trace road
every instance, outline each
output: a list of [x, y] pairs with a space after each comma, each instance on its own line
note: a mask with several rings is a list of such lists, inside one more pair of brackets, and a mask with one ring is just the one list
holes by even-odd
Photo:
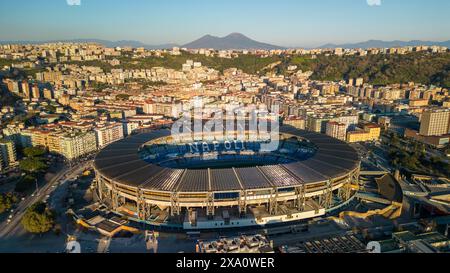
[[26, 211], [26, 209], [36, 202], [40, 202], [47, 198], [45, 197], [51, 194], [56, 188], [59, 182], [63, 179], [70, 179], [76, 174], [82, 171], [91, 165], [93, 161], [86, 161], [75, 166], [71, 168], [64, 167], [54, 178], [45, 185], [36, 193], [32, 196], [27, 197], [25, 200], [21, 201], [18, 205], [14, 210], [14, 215], [10, 223], [4, 222], [0, 224], [0, 238], [7, 238], [19, 232], [22, 228], [20, 222]]
[[386, 171], [390, 172], [390, 165], [388, 161], [383, 157], [374, 152], [373, 151], [372, 155], [376, 161], [378, 167]]

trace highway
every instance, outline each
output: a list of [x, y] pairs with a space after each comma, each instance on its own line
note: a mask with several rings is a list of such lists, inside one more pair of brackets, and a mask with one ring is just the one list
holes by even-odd
[[35, 191], [34, 195], [28, 197], [24, 200], [20, 202], [14, 210], [14, 215], [8, 224], [6, 220], [2, 223], [0, 223], [0, 238], [7, 238], [17, 233], [22, 230], [22, 226], [20, 222], [25, 213], [27, 208], [31, 206], [32, 204], [46, 200], [47, 195], [49, 195], [56, 189], [60, 182], [69, 179], [73, 178], [76, 174], [81, 172], [92, 164], [92, 160], [88, 160], [70, 168], [64, 167], [55, 177], [41, 188], [37, 193]]
[[[387, 153], [387, 152], [383, 150], [382, 146], [379, 144], [362, 144], [358, 143], [352, 145], [358, 152], [358, 153], [361, 157], [362, 162], [368, 165], [371, 165], [375, 167], [384, 171], [391, 172], [391, 168], [390, 163], [386, 159], [383, 154], [379, 154], [380, 152], [383, 153]], [[372, 157], [368, 156], [369, 151], [372, 151], [371, 156]]]

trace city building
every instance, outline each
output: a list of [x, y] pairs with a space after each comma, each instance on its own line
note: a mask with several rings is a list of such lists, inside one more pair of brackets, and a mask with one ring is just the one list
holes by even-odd
[[364, 79], [362, 78], [357, 78], [355, 81], [355, 85], [358, 86], [362, 86], [364, 83]]
[[379, 117], [378, 120], [378, 124], [385, 130], [386, 130], [390, 127], [391, 123], [391, 118], [387, 117]]
[[196, 253], [274, 253], [273, 246], [273, 242], [266, 237], [262, 235], [256, 234], [258, 235], [243, 235], [239, 237], [231, 238], [221, 238], [217, 240], [213, 241], [206, 242], [200, 241], [196, 244]]
[[162, 115], [168, 117], [178, 117], [179, 114], [181, 110], [180, 105], [174, 104], [175, 103], [163, 102], [147, 102], [144, 104], [144, 108], [143, 110], [145, 114], [157, 114]]
[[30, 89], [30, 85], [27, 80], [26, 82], [25, 80], [23, 81], [22, 81], [20, 86], [21, 88], [21, 92], [22, 90], [21, 95], [22, 97], [27, 100], [28, 99], [31, 97]]
[[346, 139], [347, 128], [346, 124], [342, 123], [334, 122], [328, 122], [327, 125], [326, 129], [326, 133], [327, 135], [343, 141], [347, 140]]
[[96, 137], [95, 132], [91, 132], [79, 133], [71, 133], [61, 137], [61, 153], [65, 158], [69, 160], [73, 160], [84, 156], [94, 152], [97, 150]]
[[38, 85], [36, 84], [34, 84], [31, 88], [31, 92], [32, 98], [37, 99], [39, 99], [41, 97], [40, 94], [40, 89]]
[[371, 123], [363, 126], [363, 129], [361, 130], [349, 132], [347, 134], [347, 142], [352, 143], [359, 142], [363, 142], [374, 141], [379, 140], [381, 133], [381, 128], [380, 126], [376, 124]]
[[423, 112], [421, 117], [421, 121], [419, 134], [423, 136], [439, 136], [447, 134], [450, 134], [450, 110], [444, 110], [428, 110]]
[[414, 107], [421, 107], [428, 106], [429, 102], [429, 100], [427, 99], [414, 99], [409, 101], [409, 106]]
[[405, 137], [414, 139], [417, 141], [433, 146], [437, 148], [442, 148], [449, 144], [450, 142], [450, 134], [441, 135], [437, 136], [425, 136], [418, 133], [418, 131], [412, 129], [406, 128], [404, 135]]
[[350, 114], [352, 115], [342, 115], [331, 119], [331, 121], [337, 122], [343, 124], [345, 124], [346, 128], [347, 131], [352, 130], [354, 130], [359, 121], [359, 116], [355, 114]]
[[128, 136], [130, 135], [140, 127], [140, 123], [138, 122], [125, 121], [122, 125], [123, 125], [123, 130], [124, 136]]
[[291, 117], [293, 118], [288, 118], [282, 121], [284, 125], [289, 125], [294, 127], [295, 128], [303, 130], [305, 129], [305, 119], [296, 117]]
[[0, 171], [9, 167], [13, 166], [17, 164], [17, 158], [15, 146], [13, 141], [9, 140], [0, 139]]
[[53, 99], [53, 91], [50, 89], [45, 88], [43, 91], [43, 96], [44, 98], [49, 100]]
[[400, 232], [396, 232], [392, 234], [392, 239], [385, 240], [377, 242], [381, 248], [378, 250], [382, 253], [435, 253], [446, 252], [450, 251], [450, 240], [443, 235], [437, 232], [432, 232], [417, 234], [415, 234], [409, 231], [402, 231]]
[[315, 116], [308, 116], [307, 119], [307, 127], [306, 125], [307, 130], [314, 132], [321, 133], [325, 133], [326, 131], [326, 125], [330, 119], [331, 118], [326, 118]]
[[98, 125], [96, 129], [95, 127], [95, 132], [97, 140], [97, 144], [99, 148], [102, 148], [114, 142], [124, 138], [124, 129], [122, 123], [111, 123], [109, 124], [104, 124]]
[[280, 253], [315, 253], [313, 254], [321, 253], [367, 253], [366, 245], [358, 237], [353, 234], [347, 234], [345, 235], [339, 235], [330, 237], [320, 238], [314, 240], [301, 242], [295, 243], [297, 244], [284, 245], [280, 247]]

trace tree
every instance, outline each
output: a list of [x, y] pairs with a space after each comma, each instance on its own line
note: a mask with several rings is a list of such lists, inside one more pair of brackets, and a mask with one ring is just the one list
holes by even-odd
[[11, 208], [14, 203], [17, 202], [17, 197], [11, 193], [8, 193], [4, 194], [0, 194], [0, 214]]
[[28, 208], [26, 212], [21, 221], [23, 226], [28, 232], [35, 233], [39, 234], [48, 232], [54, 225], [54, 213], [48, 209], [45, 203], [40, 202], [35, 204]]
[[21, 170], [24, 171], [31, 173], [34, 173], [42, 171], [46, 169], [47, 167], [47, 165], [38, 158], [34, 158], [30, 157], [32, 158], [28, 158], [21, 161], [19, 165]]
[[47, 112], [52, 113], [52, 114], [56, 112], [56, 107], [52, 105], [48, 105], [44, 107]]
[[417, 165], [419, 161], [417, 157], [413, 154], [414, 155], [409, 155], [409, 154], [405, 152], [405, 153], [402, 157], [401, 163], [402, 165], [410, 170], [415, 170], [417, 169]]
[[23, 152], [26, 157], [38, 157], [43, 155], [47, 152], [45, 150], [38, 147], [26, 147], [28, 148], [24, 148]]
[[129, 99], [130, 95], [126, 94], [118, 94], [116, 97], [117, 100], [125, 100], [125, 101]]
[[397, 134], [395, 133], [394, 132], [391, 136], [390, 141], [392, 143], [389, 143], [393, 146], [398, 146], [400, 142]]
[[30, 188], [34, 187], [36, 182], [36, 178], [34, 176], [30, 175], [26, 175], [25, 177], [21, 178], [19, 182], [16, 183], [15, 190], [16, 192], [21, 193], [28, 191]]

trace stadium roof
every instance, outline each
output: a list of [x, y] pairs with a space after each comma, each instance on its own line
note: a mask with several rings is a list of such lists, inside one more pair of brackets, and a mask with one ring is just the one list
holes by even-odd
[[280, 127], [280, 133], [289, 134], [303, 138], [313, 143], [317, 148], [316, 153], [308, 159], [285, 164], [255, 167], [215, 169], [176, 169], [166, 168], [144, 161], [138, 152], [140, 148], [149, 141], [164, 137], [170, 136], [170, 130], [160, 130], [131, 136], [108, 146], [96, 155], [94, 167], [103, 176], [118, 183], [155, 191], [184, 192], [228, 192], [244, 190], [271, 188], [286, 188], [306, 184], [321, 182], [340, 177], [345, 175], [359, 167], [360, 161], [356, 151], [346, 143], [326, 135], [296, 129], [289, 126]]

